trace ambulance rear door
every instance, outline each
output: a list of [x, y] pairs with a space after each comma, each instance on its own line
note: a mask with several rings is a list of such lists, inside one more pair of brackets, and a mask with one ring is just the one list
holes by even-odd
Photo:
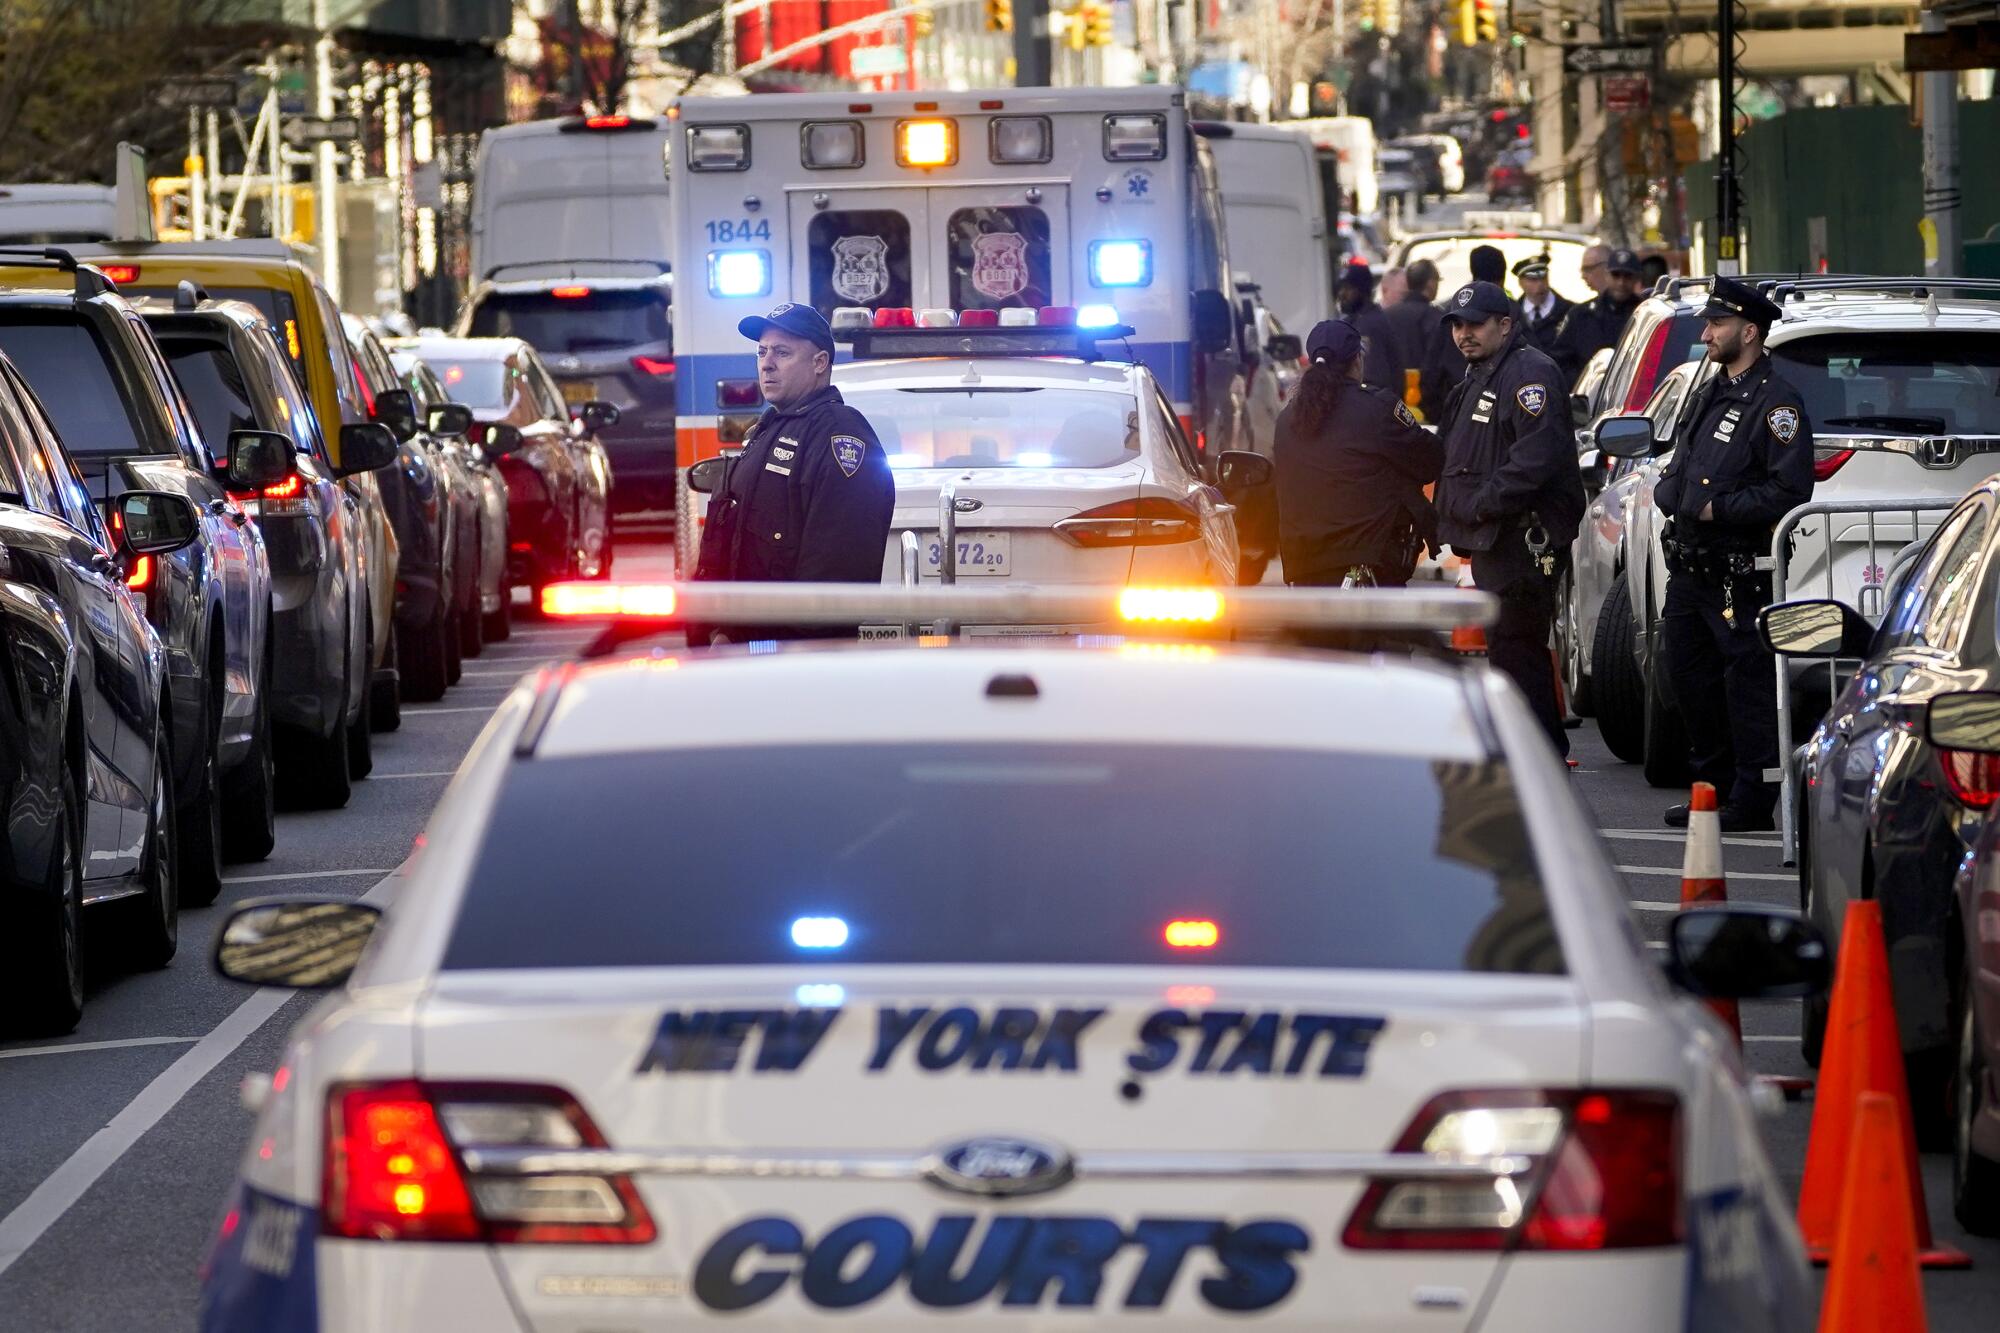
[[926, 190], [920, 188], [859, 186], [829, 189], [817, 182], [788, 192], [791, 273], [790, 300], [810, 304], [829, 317], [837, 307], [922, 307], [936, 304], [929, 254], [935, 249]]

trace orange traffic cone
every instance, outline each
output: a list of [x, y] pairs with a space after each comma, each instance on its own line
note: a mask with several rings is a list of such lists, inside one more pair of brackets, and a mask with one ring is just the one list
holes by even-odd
[[[1681, 887], [1681, 908], [1726, 904], [1728, 900], [1723, 865], [1717, 794], [1713, 784], [1697, 781], [1691, 788]], [[1739, 1009], [1736, 1001], [1711, 999], [1704, 1002], [1732, 1033], [1740, 1050], [1742, 1039]]]
[[1849, 1163], [1854, 1144], [1857, 1099], [1864, 1093], [1883, 1093], [1891, 1100], [1898, 1134], [1892, 1149], [1901, 1157], [1922, 1265], [1927, 1268], [1964, 1268], [1972, 1261], [1963, 1251], [1934, 1245], [1925, 1206], [1878, 901], [1851, 901], [1845, 914], [1798, 1211], [1798, 1224], [1815, 1263], [1826, 1263], [1837, 1233], [1839, 1201], [1850, 1182]]
[[1926, 1333], [1927, 1325], [1917, 1250], [1917, 1218], [1910, 1209], [1915, 1192], [1900, 1144], [1897, 1105], [1891, 1095], [1866, 1091], [1857, 1098], [1837, 1233], [1818, 1326], [1819, 1333]]

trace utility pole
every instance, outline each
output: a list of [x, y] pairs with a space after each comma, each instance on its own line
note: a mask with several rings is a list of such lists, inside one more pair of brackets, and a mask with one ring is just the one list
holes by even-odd
[[1720, 128], [1717, 176], [1717, 224], [1715, 274], [1733, 276], [1740, 272], [1738, 242], [1740, 233], [1739, 210], [1739, 187], [1736, 166], [1736, 0], [1719, 0], [1718, 43], [1720, 98]]
[[1049, 0], [1021, 0], [1013, 8], [1014, 22], [1013, 42], [1016, 68], [1015, 85], [1019, 87], [1042, 87], [1051, 85], [1053, 72], [1050, 35]]
[[[322, 276], [329, 294], [337, 305], [342, 301], [342, 279], [339, 250], [336, 151], [334, 143], [320, 142], [315, 149], [315, 169], [316, 231], [319, 241]], [[312, 22], [315, 30], [314, 65], [315, 114], [323, 120], [337, 115], [333, 80], [333, 39], [329, 24], [326, 0], [312, 0]]]
[[[1960, 263], [1960, 202], [1957, 85], [1956, 71], [1931, 71], [1920, 74], [1919, 97], [1922, 127], [1924, 216], [1922, 226], [1926, 275], [1939, 277], [1956, 276]], [[1947, 28], [1944, 16], [1928, 8], [1922, 15], [1922, 32], [1939, 34]]]

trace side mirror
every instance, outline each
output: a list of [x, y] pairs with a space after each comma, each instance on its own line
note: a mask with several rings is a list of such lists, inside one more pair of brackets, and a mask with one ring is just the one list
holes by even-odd
[[1294, 334], [1275, 334], [1265, 344], [1265, 354], [1275, 362], [1296, 363], [1303, 357], [1303, 344], [1299, 336]]
[[467, 438], [481, 449], [490, 460], [517, 452], [525, 444], [525, 438], [519, 428], [508, 423], [484, 422], [473, 422], [467, 432]]
[[416, 435], [418, 430], [418, 418], [413, 395], [409, 390], [397, 388], [378, 392], [375, 396], [374, 419], [389, 427], [400, 441], [408, 441]]
[[716, 456], [693, 464], [687, 471], [687, 486], [696, 493], [710, 494], [720, 491], [725, 484], [731, 459]]
[[153, 491], [131, 491], [120, 494], [113, 503], [113, 516], [123, 550], [136, 555], [161, 555], [180, 549], [192, 543], [200, 534], [199, 516], [192, 502], [182, 495]]
[[1235, 321], [1227, 299], [1219, 290], [1206, 289], [1194, 292], [1192, 320], [1194, 340], [1198, 350], [1211, 355], [1227, 351], [1232, 347], [1235, 330]]
[[400, 443], [391, 428], [379, 423], [350, 423], [342, 426], [339, 434], [340, 460], [335, 470], [337, 476], [344, 477], [389, 466], [397, 461], [400, 451]]
[[472, 410], [468, 405], [453, 402], [433, 406], [429, 412], [428, 427], [432, 434], [452, 436], [465, 436], [474, 420]]
[[296, 466], [295, 450], [289, 436], [276, 432], [244, 429], [230, 432], [227, 449], [226, 484], [233, 491], [253, 492], [278, 483], [294, 473]]
[[1745, 1000], [1798, 998], [1822, 994], [1828, 986], [1831, 964], [1828, 948], [1819, 931], [1796, 912], [1767, 907], [1735, 905], [1687, 910], [1673, 916], [1669, 933], [1668, 973], [1677, 986], [1701, 998]]
[[1271, 460], [1261, 455], [1247, 451], [1227, 450], [1218, 454], [1215, 466], [1217, 487], [1229, 496], [1240, 495], [1256, 488], [1273, 484], [1274, 468]]
[[1926, 736], [1932, 745], [1946, 749], [1991, 753], [2000, 752], [2000, 692], [1986, 691], [1945, 693], [1930, 702], [1926, 719]]
[[350, 976], [381, 917], [381, 908], [353, 899], [294, 898], [253, 900], [238, 906], [224, 922], [217, 936], [213, 959], [216, 970], [225, 978], [250, 984], [310, 989], [336, 988]]
[[1874, 636], [1874, 629], [1857, 611], [1837, 601], [1822, 599], [1787, 601], [1762, 608], [1758, 614], [1758, 628], [1765, 645], [1778, 655], [1801, 657], [1864, 657]]
[[1593, 441], [1602, 455], [1618, 458], [1638, 458], [1651, 456], [1655, 446], [1653, 423], [1643, 415], [1621, 415], [1607, 418], [1596, 425]]
[[579, 411], [579, 418], [587, 432], [595, 433], [616, 425], [621, 418], [621, 410], [612, 403], [596, 400], [584, 404]]

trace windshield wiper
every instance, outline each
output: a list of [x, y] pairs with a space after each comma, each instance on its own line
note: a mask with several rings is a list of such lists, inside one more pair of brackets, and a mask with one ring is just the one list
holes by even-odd
[[1945, 432], [1947, 424], [1945, 418], [1934, 416], [1883, 414], [1869, 414], [1856, 416], [1826, 418], [1819, 424], [1830, 427], [1838, 426], [1935, 433]]

